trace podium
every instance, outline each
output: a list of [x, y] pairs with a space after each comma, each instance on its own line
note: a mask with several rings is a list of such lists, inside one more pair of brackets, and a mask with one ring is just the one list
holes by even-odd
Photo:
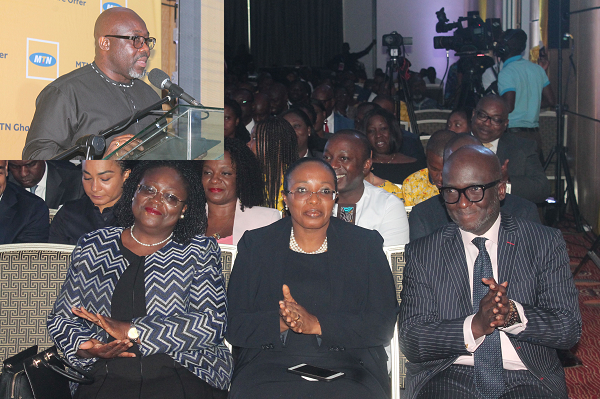
[[[224, 129], [224, 108], [215, 108], [184, 105], [178, 105], [136, 135], [117, 150], [107, 155], [104, 159], [109, 158], [123, 160], [197, 160], [204, 159], [209, 160], [222, 159], [224, 151], [223, 141]], [[127, 152], [123, 152], [123, 146], [135, 142], [135, 147]]]

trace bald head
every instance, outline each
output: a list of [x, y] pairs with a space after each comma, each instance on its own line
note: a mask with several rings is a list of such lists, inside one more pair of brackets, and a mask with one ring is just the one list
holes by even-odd
[[444, 187], [441, 192], [449, 215], [454, 222], [463, 230], [479, 236], [483, 235], [494, 225], [500, 212], [500, 201], [504, 199], [506, 186], [501, 180], [501, 172], [500, 163], [496, 155], [490, 150], [482, 146], [464, 146], [452, 153], [444, 163], [443, 172]]
[[132, 23], [137, 22], [143, 24], [145, 28], [145, 23], [137, 13], [130, 9], [122, 7], [112, 7], [102, 12], [97, 19], [94, 28], [94, 37], [96, 40], [96, 48], [98, 48], [98, 41], [100, 37], [107, 35], [121, 35], [125, 34], [127, 29]]
[[94, 30], [95, 44], [95, 62], [98, 68], [111, 79], [121, 83], [130, 83], [133, 79], [142, 77], [150, 54], [150, 48], [147, 41], [139, 42], [141, 48], [135, 48], [133, 40], [110, 36], [139, 36], [145, 38], [149, 38], [149, 33], [145, 23], [133, 10], [121, 7], [113, 7], [101, 13], [97, 19]]
[[458, 149], [464, 146], [470, 145], [475, 146], [482, 146], [481, 141], [472, 135], [467, 133], [463, 134], [457, 134], [448, 141], [445, 146], [443, 155], [445, 160], [454, 152]]
[[447, 143], [456, 136], [456, 133], [449, 130], [439, 130], [432, 134], [430, 138], [427, 143], [426, 152], [432, 153], [437, 156], [443, 158], [444, 153], [444, 149]]
[[393, 114], [395, 114], [395, 110], [393, 98], [388, 95], [384, 94], [380, 94], [374, 98], [372, 102], [378, 105], [382, 108]]
[[334, 134], [328, 139], [328, 143], [333, 140], [336, 141], [343, 141], [351, 143], [353, 147], [357, 149], [358, 154], [360, 154], [360, 160], [363, 164], [367, 159], [371, 158], [371, 151], [370, 144], [366, 136], [357, 130], [351, 129], [345, 129], [338, 131]]
[[495, 180], [501, 179], [501, 166], [498, 157], [489, 149], [481, 145], [464, 145], [452, 152], [446, 160], [445, 158], [443, 173], [445, 178], [447, 173], [453, 170], [460, 170], [466, 168], [479, 168], [486, 171], [490, 175], [490, 179]]
[[317, 87], [312, 93], [311, 98], [319, 100], [323, 103], [326, 109], [326, 116], [329, 117], [333, 110], [335, 104], [334, 93], [332, 87], [326, 84], [322, 84]]

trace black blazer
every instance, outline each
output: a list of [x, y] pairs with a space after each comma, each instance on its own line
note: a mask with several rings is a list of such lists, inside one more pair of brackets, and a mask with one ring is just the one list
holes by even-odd
[[[46, 161], [47, 173], [47, 177], [45, 201], [49, 209], [57, 209], [67, 201], [74, 200], [81, 198], [84, 194], [82, 183], [82, 172], [80, 168], [67, 161]], [[18, 185], [11, 172], [9, 180]]]
[[508, 169], [508, 173], [511, 184], [511, 194], [519, 196], [535, 203], [542, 203], [551, 194], [551, 187], [539, 159], [539, 155], [537, 151], [537, 143], [533, 140], [531, 140], [517, 136], [509, 132], [504, 132], [498, 142], [497, 155], [502, 165], [509, 158]]
[[[342, 347], [349, 353], [365, 361], [365, 367], [370, 368], [374, 375], [382, 374], [379, 369], [383, 366], [383, 378], [388, 379], [384, 364], [369, 358], [368, 350], [377, 348], [379, 354], [391, 340], [399, 306], [395, 296], [395, 287], [389, 264], [382, 249], [383, 239], [376, 231], [364, 229], [332, 217], [327, 231], [328, 243], [328, 257], [332, 305], [328, 314], [316, 314], [322, 329], [320, 351], [327, 352], [330, 348]], [[225, 338], [234, 346], [242, 348], [235, 367], [240, 367], [261, 350], [284, 351], [279, 332], [279, 312], [278, 301], [282, 299], [283, 269], [289, 249], [292, 218], [288, 217], [262, 228], [245, 232], [238, 245], [238, 251], [228, 287], [228, 327]], [[381, 385], [389, 387], [389, 381]]]
[[[578, 305], [578, 292], [573, 282], [565, 242], [560, 231], [502, 213], [498, 243], [498, 281], [508, 281], [508, 296], [522, 305], [528, 322], [525, 330], [518, 334], [507, 334], [522, 362], [544, 385], [558, 397], [567, 397], [564, 372], [556, 353], [556, 349], [569, 349], [578, 342], [581, 332], [581, 317]], [[401, 350], [408, 359], [405, 398], [415, 398], [422, 387], [438, 373], [448, 367], [461, 355], [469, 355], [464, 343], [463, 324], [466, 317], [474, 313], [464, 247], [458, 226], [452, 222], [428, 236], [407, 244], [399, 327]]]
[[44, 201], [40, 198], [17, 185], [11, 182], [6, 182], [6, 188], [2, 195], [0, 202], [0, 244], [48, 242], [49, 230], [49, 210]]
[[[409, 220], [410, 234], [410, 242], [430, 234], [439, 228], [449, 223], [453, 223], [447, 211], [441, 195], [437, 195], [414, 206], [410, 214]], [[501, 211], [508, 214], [526, 219], [536, 223], [540, 223], [539, 213], [535, 204], [528, 200], [507, 193], [505, 198], [501, 203]]]

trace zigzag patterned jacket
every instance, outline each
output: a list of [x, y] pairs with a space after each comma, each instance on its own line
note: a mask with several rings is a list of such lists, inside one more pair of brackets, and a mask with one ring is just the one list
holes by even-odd
[[[143, 356], [165, 353], [212, 386], [221, 389], [228, 389], [233, 366], [231, 355], [223, 342], [227, 317], [226, 296], [221, 274], [220, 251], [215, 239], [197, 235], [187, 247], [172, 241], [145, 259], [145, 284], [147, 316], [134, 318], [132, 322], [139, 332], [141, 344], [139, 348]], [[108, 337], [106, 332], [92, 323], [74, 316], [70, 308], [83, 306], [92, 313], [111, 315], [111, 300], [116, 284], [128, 265], [120, 251], [117, 242], [124, 228], [111, 227], [98, 230], [81, 237], [73, 253], [70, 268], [47, 323], [50, 336], [71, 362], [85, 368], [90, 367], [97, 359], [84, 359], [75, 355], [79, 345], [92, 338], [106, 342]]]

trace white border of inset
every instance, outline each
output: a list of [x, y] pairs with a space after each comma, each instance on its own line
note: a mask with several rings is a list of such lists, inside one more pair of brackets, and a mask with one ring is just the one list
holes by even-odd
[[[26, 59], [26, 78], [33, 79], [53, 81], [59, 77], [59, 42], [48, 41], [39, 39], [27, 38]], [[29, 45], [30, 41], [32, 41], [52, 44], [56, 44], [57, 48], [56, 53], [56, 78], [47, 78], [41, 77], [29, 76], [29, 61], [30, 63], [29, 56], [30, 56], [29, 51]]]
[[[101, 0], [100, 3], [100, 12], [101, 14], [104, 10], [103, 9], [103, 5], [106, 1], [105, 0]], [[127, 1], [129, 0], [125, 0], [125, 6], [123, 7], [127, 8], [128, 6]], [[110, 2], [116, 2], [118, 1], [112, 0], [107, 1]]]

